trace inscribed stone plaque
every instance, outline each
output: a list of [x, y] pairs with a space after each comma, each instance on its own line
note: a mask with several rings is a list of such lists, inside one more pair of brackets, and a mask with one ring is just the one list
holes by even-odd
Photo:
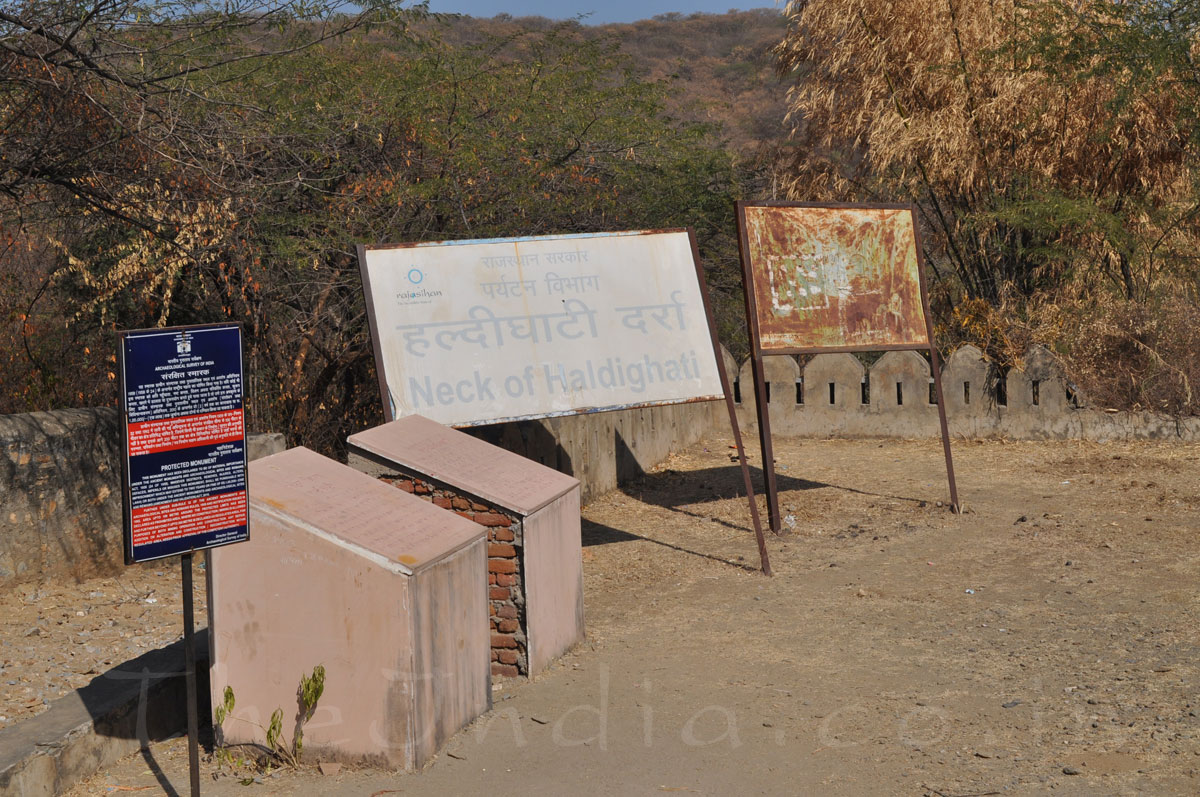
[[418, 415], [413, 415], [349, 436], [348, 442], [351, 453], [359, 453], [384, 463], [393, 463], [525, 516], [529, 515], [571, 490], [579, 488], [579, 480], [526, 458]]
[[403, 570], [411, 572], [423, 568], [456, 550], [482, 538], [483, 528], [303, 447], [296, 447], [250, 464], [252, 509], [263, 513], [302, 521], [309, 528], [401, 565]]
[[390, 768], [416, 769], [424, 765], [451, 736], [489, 708], [491, 696], [487, 590], [487, 551], [483, 527], [301, 447], [250, 463], [250, 541], [213, 551], [210, 569], [211, 695], [217, 705], [228, 687], [236, 691], [236, 705], [220, 725], [222, 743], [267, 746], [267, 718], [282, 707], [285, 732], [291, 732], [299, 678], [321, 664], [326, 670], [325, 690], [314, 715], [303, 727], [304, 754], [323, 761], [350, 761]]

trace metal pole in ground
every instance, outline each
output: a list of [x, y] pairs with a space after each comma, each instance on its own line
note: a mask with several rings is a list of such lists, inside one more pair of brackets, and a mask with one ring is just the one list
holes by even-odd
[[200, 782], [198, 744], [198, 721], [193, 593], [192, 553], [188, 552], [181, 555], [183, 599], [185, 666], [187, 705], [189, 770], [190, 774], [190, 792], [193, 797], [200, 797]]

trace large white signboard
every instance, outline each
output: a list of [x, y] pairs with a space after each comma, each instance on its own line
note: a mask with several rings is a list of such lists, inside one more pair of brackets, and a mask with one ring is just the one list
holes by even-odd
[[722, 398], [723, 394], [690, 236], [687, 230], [563, 236], [358, 248], [387, 419], [417, 413], [449, 425], [465, 426], [626, 407]]

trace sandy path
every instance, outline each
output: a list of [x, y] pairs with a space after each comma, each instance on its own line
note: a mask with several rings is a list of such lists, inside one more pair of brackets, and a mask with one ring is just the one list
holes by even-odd
[[[726, 440], [711, 440], [673, 458], [663, 469], [586, 507], [584, 531], [589, 642], [532, 683], [511, 682], [495, 692], [495, 710], [455, 738], [424, 772], [409, 775], [347, 770], [329, 777], [310, 769], [283, 772], [247, 788], [212, 762], [205, 763], [205, 794], [485, 794], [972, 794], [1194, 794], [1200, 792], [1200, 684], [1198, 676], [1200, 446], [956, 442], [959, 490], [970, 511], [959, 517], [936, 505], [948, 494], [937, 442], [776, 441], [783, 506], [797, 520], [793, 534], [768, 539], [776, 578], [752, 573], [757, 557]], [[109, 769], [72, 793], [108, 794], [113, 787], [187, 790], [186, 757], [178, 739]]]

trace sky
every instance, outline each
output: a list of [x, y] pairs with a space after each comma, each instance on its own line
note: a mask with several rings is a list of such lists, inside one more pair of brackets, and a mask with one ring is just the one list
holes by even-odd
[[782, 2], [777, 6], [773, 0], [429, 0], [430, 11], [446, 13], [459, 13], [477, 17], [491, 17], [501, 13], [508, 13], [515, 17], [526, 16], [541, 16], [553, 19], [567, 19], [583, 14], [591, 14], [580, 21], [586, 24], [602, 24], [612, 22], [630, 22], [670, 12], [678, 12], [686, 15], [697, 12], [723, 14], [731, 9], [782, 8]]

